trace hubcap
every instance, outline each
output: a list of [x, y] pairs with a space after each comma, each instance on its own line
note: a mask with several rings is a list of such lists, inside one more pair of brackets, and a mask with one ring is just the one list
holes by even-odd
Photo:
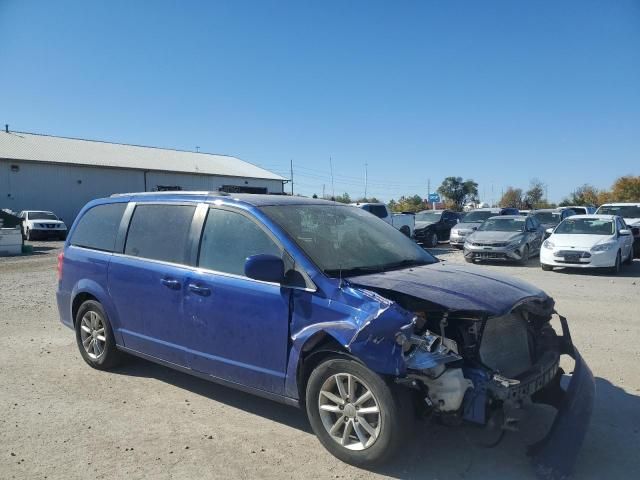
[[372, 446], [380, 434], [380, 409], [377, 400], [367, 385], [354, 375], [343, 373], [330, 376], [324, 383], [321, 388], [318, 401], [320, 417], [324, 427], [334, 441], [344, 447], [351, 450], [363, 450]]
[[106, 343], [104, 322], [101, 316], [96, 311], [89, 311], [81, 318], [81, 339], [83, 347], [90, 358], [97, 361], [104, 353]]

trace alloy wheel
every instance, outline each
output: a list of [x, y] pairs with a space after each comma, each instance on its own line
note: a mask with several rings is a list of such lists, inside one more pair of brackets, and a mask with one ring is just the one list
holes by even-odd
[[105, 325], [101, 316], [96, 312], [92, 310], [88, 310], [81, 319], [81, 326], [80, 331], [82, 344], [88, 356], [93, 360], [97, 360], [100, 356], [104, 354], [106, 342], [105, 331]]
[[354, 375], [345, 373], [339, 373], [327, 378], [320, 390], [318, 401], [318, 406], [321, 420], [324, 427], [331, 438], [341, 446], [350, 450], [363, 450], [372, 446], [380, 435], [381, 425], [381, 415], [379, 403], [368, 386], [360, 379]]

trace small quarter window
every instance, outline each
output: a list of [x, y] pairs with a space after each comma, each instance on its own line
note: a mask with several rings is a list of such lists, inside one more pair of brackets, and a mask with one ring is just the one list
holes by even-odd
[[110, 204], [97, 205], [86, 212], [79, 221], [74, 231], [70, 240], [71, 245], [94, 249], [109, 252], [113, 252], [115, 245], [116, 238], [120, 223], [127, 203], [114, 203]]

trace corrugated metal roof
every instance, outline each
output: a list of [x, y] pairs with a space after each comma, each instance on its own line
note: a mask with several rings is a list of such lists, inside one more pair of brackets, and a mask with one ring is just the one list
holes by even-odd
[[235, 157], [229, 156], [114, 143], [100, 141], [68, 138], [29, 133], [0, 131], [0, 158], [69, 164], [175, 172], [279, 180], [285, 180], [283, 177]]

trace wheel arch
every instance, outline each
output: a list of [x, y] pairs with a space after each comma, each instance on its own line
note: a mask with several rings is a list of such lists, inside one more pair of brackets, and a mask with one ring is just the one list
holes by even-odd
[[331, 334], [325, 331], [319, 331], [312, 335], [302, 346], [297, 364], [296, 375], [296, 381], [298, 397], [300, 406], [304, 408], [305, 402], [307, 382], [311, 373], [321, 362], [330, 357], [335, 356], [339, 356], [362, 363], [359, 359], [348, 352], [346, 348], [339, 343]]

